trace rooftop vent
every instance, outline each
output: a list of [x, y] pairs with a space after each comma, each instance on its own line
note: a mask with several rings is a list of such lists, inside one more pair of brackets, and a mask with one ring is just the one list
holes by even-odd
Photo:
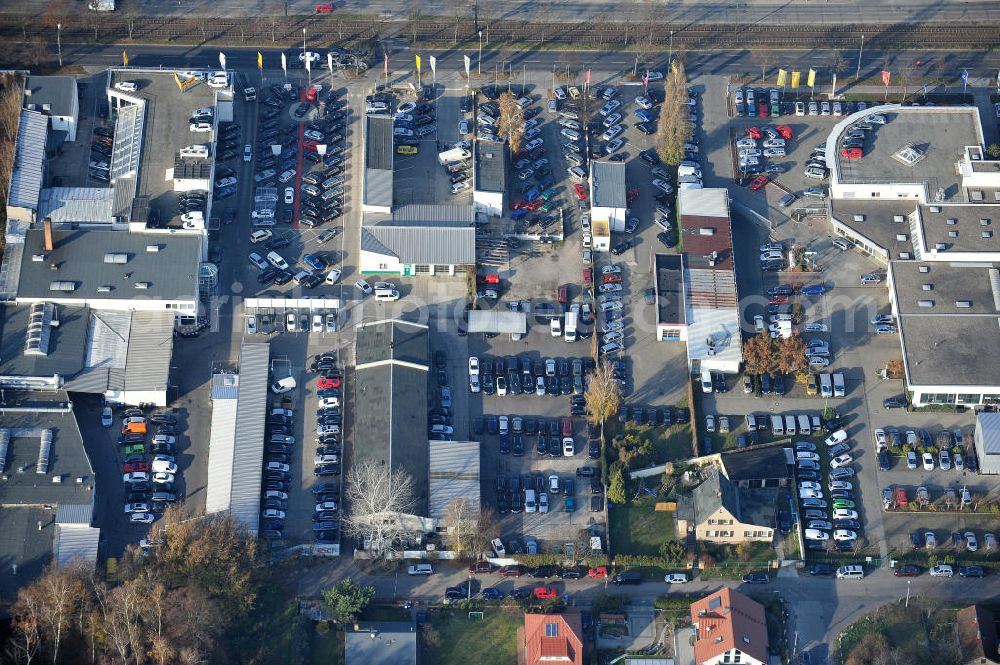
[[971, 301], [964, 300], [960, 300], [955, 302], [955, 306], [958, 308], [971, 308], [972, 304]]
[[893, 218], [893, 222], [900, 223], [904, 222], [905, 218], [903, 215], [894, 215]]
[[895, 239], [900, 242], [905, 242], [907, 239], [907, 235], [905, 234], [896, 234]]
[[865, 215], [863, 214], [857, 214], [853, 215], [853, 221], [858, 222], [864, 222], [865, 220]]
[[77, 287], [77, 283], [74, 281], [55, 281], [50, 283], [49, 288], [50, 291], [68, 292], [73, 292]]
[[98, 294], [99, 293], [110, 293], [113, 289], [114, 288], [110, 285], [100, 285], [97, 289]]
[[103, 258], [103, 262], [106, 264], [124, 264], [128, 262], [128, 254], [124, 253], [106, 253]]
[[44, 254], [33, 254], [31, 258], [32, 262], [44, 262], [46, 255]]
[[910, 260], [913, 258], [911, 252], [899, 252], [898, 258], [901, 260]]
[[136, 282], [133, 286], [137, 289], [143, 290], [151, 288], [151, 284], [152, 283], [143, 281], [144, 282]]
[[51, 111], [51, 104], [47, 103], [43, 103], [42, 106], [42, 110], [47, 113]]
[[699, 227], [699, 235], [710, 236], [715, 234], [715, 228], [711, 227]]
[[991, 220], [988, 218], [980, 218], [979, 223], [982, 226], [988, 226], [991, 224]]
[[934, 249], [937, 251], [944, 251], [948, 248], [947, 244], [943, 243], [935, 243]]
[[929, 300], [924, 299], [922, 300], [918, 300], [918, 306], [920, 307], [929, 308], [934, 307], [934, 300]]
[[930, 271], [930, 266], [925, 265], [921, 265], [920, 267], [919, 265], [918, 271], [921, 273], [929, 273]]
[[932, 205], [933, 206], [929, 206], [929, 212], [934, 213], [940, 213], [942, 209], [940, 206], [936, 206]]
[[982, 238], [987, 239], [992, 238], [993, 234], [994, 233], [990, 230], [985, 230], [981, 232], [981, 236]]
[[958, 221], [956, 218], [949, 218], [945, 221], [947, 225], [956, 225]]
[[161, 251], [161, 245], [157, 244], [147, 245], [144, 251], [151, 253], [157, 253]]
[[52, 483], [55, 484], [62, 484], [63, 479], [62, 475], [56, 475], [52, 477]]
[[952, 238], [957, 238], [959, 234], [960, 233], [956, 230], [951, 230], [948, 232], [948, 236]]
[[926, 283], [922, 284], [922, 290], [925, 291], [929, 291], [933, 290], [933, 284], [929, 283]]
[[41, 440], [37, 465], [36, 470], [36, 474], [46, 474], [48, 471], [52, 442], [52, 430], [46, 429], [41, 432]]

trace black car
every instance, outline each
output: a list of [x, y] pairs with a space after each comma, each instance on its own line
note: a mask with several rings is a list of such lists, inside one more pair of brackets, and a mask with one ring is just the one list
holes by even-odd
[[556, 571], [556, 576], [561, 579], [581, 579], [584, 575], [583, 571], [579, 569], [573, 568], [567, 569], [560, 569]]
[[651, 149], [640, 152], [639, 156], [641, 160], [651, 165], [656, 165], [661, 163], [660, 159], [656, 152]]
[[459, 599], [468, 598], [470, 591], [469, 593], [468, 587], [448, 587], [445, 592], [445, 598]]
[[819, 563], [811, 566], [808, 570], [809, 574], [813, 576], [828, 576], [833, 574], [833, 569], [831, 565], [823, 563]]
[[895, 396], [883, 399], [883, 406], [885, 409], [902, 408], [906, 408], [907, 404], [906, 400], [904, 396]]
[[528, 577], [537, 578], [551, 578], [555, 573], [555, 567], [548, 565], [543, 565], [527, 569], [526, 573]]
[[589, 442], [588, 447], [588, 457], [595, 460], [600, 457], [600, 445], [598, 441], [594, 440]]
[[762, 573], [750, 573], [743, 576], [742, 580], [744, 583], [757, 584], [764, 584], [769, 582], [769, 575]]
[[612, 247], [610, 251], [614, 255], [619, 255], [633, 247], [633, 242], [630, 240], [626, 240], [619, 243]]
[[980, 566], [968, 566], [959, 568], [959, 575], [962, 577], [967, 577], [981, 578], [986, 575], [986, 570]]

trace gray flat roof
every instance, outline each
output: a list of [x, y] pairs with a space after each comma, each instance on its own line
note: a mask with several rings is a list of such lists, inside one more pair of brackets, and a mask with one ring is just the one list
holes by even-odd
[[[68, 410], [69, 398], [65, 392], [57, 392], [40, 399], [37, 393], [21, 393], [17, 395], [5, 395], [5, 406], [0, 405], [0, 428], [10, 430], [10, 441], [5, 470], [0, 477], [0, 505], [27, 505], [60, 504], [91, 505], [94, 485], [94, 472], [83, 445], [82, 436], [73, 411]], [[47, 474], [36, 473], [42, 431], [48, 429], [53, 433]], [[62, 482], [52, 482], [57, 476]], [[44, 409], [61, 409], [48, 411]]]
[[591, 161], [591, 176], [592, 206], [611, 208], [627, 208], [626, 167], [625, 162]]
[[[899, 316], [898, 320], [909, 383], [915, 385], [995, 386], [1000, 384], [1000, 359], [995, 352], [1000, 346], [1000, 308], [995, 300], [1000, 298], [1000, 293], [993, 293], [990, 269], [996, 269], [1000, 264], [900, 261], [891, 263], [895, 299]], [[969, 304], [968, 308], [956, 306], [959, 301]]]
[[527, 334], [527, 314], [523, 312], [514, 312], [498, 310], [475, 310], [469, 310], [468, 332], [475, 333], [506, 333]]
[[[51, 559], [56, 530], [53, 510], [34, 506], [6, 507], [0, 512], [0, 555], [5, 564], [0, 572], [0, 604], [9, 604], [15, 601], [18, 589], [39, 577]], [[37, 527], [40, 521], [43, 526], [42, 530]]]
[[480, 443], [475, 441], [428, 441], [429, 451], [429, 517], [441, 519], [446, 516], [448, 506], [457, 499], [465, 499], [470, 509], [478, 512], [481, 501], [481, 477]]
[[944, 252], [947, 257], [947, 251], [968, 252], [1000, 252], [1000, 205], [974, 204], [936, 206], [932, 205], [919, 206], [926, 247], [923, 251], [934, 251], [938, 244], [946, 245]]
[[90, 317], [90, 307], [55, 306], [59, 326], [50, 329], [48, 355], [24, 355], [25, 343], [31, 306], [7, 305], [0, 307], [0, 374], [12, 376], [51, 376], [58, 373], [64, 376], [71, 376], [82, 370], [84, 366]]
[[[32, 255], [45, 254], [43, 232], [40, 228], [27, 231], [17, 297], [25, 299], [124, 299], [195, 300], [198, 292], [198, 272], [201, 239], [194, 235], [166, 235], [97, 230], [53, 230], [54, 248], [43, 261], [32, 261]], [[74, 291], [54, 291], [49, 288], [53, 282], [74, 282]], [[127, 254], [127, 263], [105, 263], [105, 254]], [[148, 289], [136, 289], [135, 283], [148, 282]], [[111, 286], [111, 292], [99, 292], [98, 287]], [[159, 251], [147, 251], [148, 246], [157, 246]], [[53, 262], [58, 263], [58, 271], [51, 268]]]
[[[844, 183], [913, 183], [926, 182], [929, 196], [933, 198], [939, 189], [944, 190], [945, 200], [955, 200], [963, 195], [961, 179], [954, 166], [963, 155], [966, 146], [983, 144], [978, 129], [978, 109], [974, 107], [901, 107], [885, 113], [888, 123], [884, 125], [875, 125], [865, 142], [864, 157], [860, 159], [841, 158], [838, 142], [837, 161], [840, 181]], [[913, 166], [907, 166], [892, 156], [907, 145], [912, 145], [924, 153], [924, 158]]]
[[417, 665], [417, 632], [415, 624], [407, 622], [360, 622], [356, 631], [352, 625], [345, 628], [345, 665]]
[[393, 171], [389, 170], [366, 168], [364, 172], [364, 203], [367, 205], [391, 208], [393, 201]]
[[245, 342], [240, 347], [240, 386], [237, 401], [236, 426], [235, 430], [230, 497], [230, 511], [234, 518], [254, 532], [259, 528], [261, 485], [266, 416], [268, 405], [268, 383], [270, 348], [268, 343], [255, 343]]
[[501, 143], [475, 141], [475, 155], [476, 173], [475, 186], [476, 190], [488, 192], [505, 192], [507, 164], [505, 144]]
[[683, 260], [682, 255], [675, 255], [655, 254], [655, 261], [656, 271], [655, 275], [656, 297], [658, 323], [668, 323], [683, 324], [687, 323], [683, 292]]
[[391, 225], [395, 226], [444, 227], [452, 227], [473, 226], [475, 221], [473, 205], [429, 204], [408, 204], [400, 206], [391, 213]]
[[40, 112], [47, 103], [50, 107], [45, 113], [54, 116], [72, 116], [77, 97], [77, 82], [75, 78], [70, 76], [40, 76], [35, 75], [27, 77], [25, 87], [24, 106], [34, 103]]
[[[913, 256], [914, 250], [908, 218], [916, 212], [916, 201], [890, 201], [837, 199], [832, 201], [832, 217], [840, 223], [846, 226], [888, 252], [890, 259], [900, 259], [904, 253]], [[855, 216], [863, 216], [863, 221], [855, 221]], [[893, 221], [901, 215], [904, 221], [899, 222]]]
[[360, 367], [369, 363], [378, 363], [393, 360], [414, 364], [427, 368], [430, 364], [430, 358], [427, 326], [399, 320], [385, 320], [363, 324], [358, 327], [356, 338], [356, 366]]
[[393, 120], [391, 116], [385, 115], [367, 115], [365, 123], [366, 127], [365, 136], [365, 169], [371, 169], [393, 171]]

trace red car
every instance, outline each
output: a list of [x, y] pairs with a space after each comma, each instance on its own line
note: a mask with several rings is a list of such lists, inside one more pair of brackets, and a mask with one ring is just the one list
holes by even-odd
[[788, 303], [788, 296], [782, 295], [774, 295], [769, 298], [769, 304], [776, 305], [784, 304]]
[[321, 377], [317, 380], [316, 385], [317, 389], [330, 389], [339, 388], [341, 384], [341, 381], [339, 377]]
[[315, 101], [318, 93], [316, 87], [309, 87], [306, 92], [306, 101]]
[[333, 3], [324, 3], [322, 4], [318, 4], [314, 6], [314, 11], [317, 13], [333, 13]]
[[524, 568], [519, 565], [508, 565], [510, 566], [505, 566], [499, 570], [499, 575], [505, 577], [518, 577], [522, 576], [524, 572]]
[[627, 203], [630, 204], [639, 196], [639, 191], [636, 187], [631, 189], [627, 190]]
[[620, 275], [612, 274], [604, 274], [602, 279], [604, 284], [615, 283], [621, 283], [621, 279]]
[[315, 141], [308, 140], [303, 142], [303, 147], [305, 150], [314, 152], [317, 151], [317, 142]]
[[592, 268], [585, 268], [582, 275], [584, 283], [589, 284], [593, 283], [593, 272]]
[[762, 131], [756, 127], [751, 127], [747, 129], [747, 135], [754, 139], [762, 139], [763, 135]]
[[525, 208], [531, 211], [535, 211], [542, 207], [545, 203], [543, 200], [539, 199], [526, 204]]
[[495, 568], [491, 563], [484, 561], [479, 561], [469, 565], [469, 572], [477, 574], [480, 573], [492, 573]]
[[905, 488], [901, 487], [897, 487], [895, 492], [896, 496], [896, 500], [897, 506], [902, 507], [906, 507], [908, 504], [908, 500]]
[[778, 125], [775, 129], [782, 138], [787, 139], [793, 139], [793, 133], [790, 127], [785, 125]]
[[585, 187], [579, 183], [575, 183], [573, 187], [578, 199], [582, 200], [587, 198], [587, 191]]
[[750, 183], [749, 188], [754, 191], [758, 190], [762, 188], [767, 185], [770, 179], [766, 176], [761, 175], [757, 177]]
[[149, 472], [150, 468], [150, 464], [143, 462], [136, 462], [132, 463], [127, 463], [123, 465], [123, 473], [140, 472]]
[[495, 285], [500, 283], [499, 275], [495, 274], [488, 274], [484, 276], [477, 276], [477, 282], [483, 284], [488, 284]]
[[761, 101], [758, 106], [758, 116], [764, 118], [769, 117], [769, 111], [768, 107], [767, 102]]
[[854, 147], [856, 148], [843, 148], [841, 152], [842, 157], [849, 159], [859, 159], [863, 157], [863, 153], [862, 149]]
[[533, 590], [533, 594], [536, 599], [552, 599], [557, 597], [559, 592], [554, 588], [541, 587], [537, 587]]
[[595, 578], [607, 578], [608, 574], [607, 568], [603, 566], [599, 567], [591, 568], [588, 571], [588, 577]]

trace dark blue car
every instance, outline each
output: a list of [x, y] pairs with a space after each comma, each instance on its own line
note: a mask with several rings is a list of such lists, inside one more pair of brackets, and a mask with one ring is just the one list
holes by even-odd
[[505, 594], [500, 590], [494, 587], [490, 587], [483, 590], [482, 593], [483, 598], [487, 600], [502, 600]]

